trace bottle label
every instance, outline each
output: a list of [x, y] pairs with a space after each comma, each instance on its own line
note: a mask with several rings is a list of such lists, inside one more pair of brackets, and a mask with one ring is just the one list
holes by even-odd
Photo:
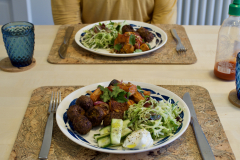
[[218, 67], [218, 71], [226, 74], [230, 74], [231, 73], [231, 69], [219, 66]]
[[222, 62], [218, 62], [217, 66], [217, 70], [222, 73], [227, 74], [233, 74], [231, 73], [235, 74], [235, 70], [236, 62], [234, 61], [220, 61]]

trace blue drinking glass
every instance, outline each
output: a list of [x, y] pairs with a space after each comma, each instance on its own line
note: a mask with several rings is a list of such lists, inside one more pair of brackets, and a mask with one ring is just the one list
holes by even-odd
[[27, 22], [11, 22], [2, 26], [1, 30], [2, 30], [3, 39], [8, 56], [13, 66], [18, 67], [24, 67], [29, 65], [32, 63], [35, 40], [34, 27], [35, 26], [31, 23]]
[[240, 101], [240, 51], [237, 55], [236, 63], [236, 67], [235, 71], [236, 73], [235, 74], [236, 86], [237, 96]]

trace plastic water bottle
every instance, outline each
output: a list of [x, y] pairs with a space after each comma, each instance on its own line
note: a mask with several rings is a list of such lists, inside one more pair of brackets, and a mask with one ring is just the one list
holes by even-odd
[[229, 5], [229, 17], [223, 21], [222, 25], [219, 31], [218, 36], [217, 49], [215, 62], [214, 69], [214, 73], [218, 78], [226, 80], [235, 80], [235, 79], [236, 57], [238, 53], [239, 51], [240, 53], [240, 0], [234, 0], [232, 4]]

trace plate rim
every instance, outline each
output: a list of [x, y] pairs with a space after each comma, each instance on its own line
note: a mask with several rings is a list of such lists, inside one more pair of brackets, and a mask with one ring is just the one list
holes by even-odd
[[[72, 141], [81, 146], [84, 147], [97, 151], [104, 152], [104, 153], [123, 154], [127, 154], [144, 152], [162, 147], [174, 141], [180, 137], [182, 136], [182, 135], [187, 129], [190, 123], [190, 117], [191, 119], [190, 111], [186, 103], [177, 95], [171, 91], [162, 87], [155, 85], [147, 83], [142, 82], [130, 81], [122, 81], [125, 82], [130, 82], [134, 84], [141, 85], [141, 84], [145, 85], [149, 85], [152, 87], [156, 87], [161, 89], [172, 94], [178, 98], [184, 105], [185, 106], [183, 106], [186, 112], [184, 112], [184, 114], [187, 113], [187, 115], [189, 115], [186, 120], [186, 125], [181, 131], [178, 136], [175, 137], [167, 141], [162, 144], [149, 148], [145, 149], [133, 150], [112, 150], [108, 149], [96, 148], [80, 142], [76, 140], [77, 139], [72, 136], [69, 136], [65, 132], [66, 131], [62, 129], [65, 128], [61, 126], [59, 120], [62, 120], [63, 122], [63, 118], [60, 118], [58, 113], [60, 112], [59, 109], [60, 111], [59, 106], [56, 112], [56, 121], [59, 128], [64, 135]], [[63, 101], [66, 100], [66, 98], [70, 97], [70, 95], [85, 89], [86, 88], [90, 87], [94, 87], [98, 85], [108, 84], [112, 81], [108, 81], [104, 82], [101, 82], [88, 85], [87, 85], [72, 92], [63, 99], [59, 105], [60, 106]]]
[[156, 27], [161, 31], [161, 35], [162, 33], [166, 39], [166, 40], [162, 42], [162, 44], [157, 47], [156, 47], [153, 49], [143, 52], [127, 54], [115, 54], [99, 52], [92, 49], [90, 49], [86, 47], [81, 43], [79, 41], [79, 36], [82, 32], [82, 31], [87, 29], [92, 26], [96, 24], [103, 23], [109, 23], [110, 21], [109, 19], [109, 21], [102, 21], [90, 24], [84, 27], [77, 31], [74, 38], [76, 43], [82, 48], [90, 52], [101, 55], [105, 56], [114, 57], [133, 57], [147, 54], [153, 52], [158, 49], [164, 46], [166, 43], [168, 39], [168, 37], [165, 31], [164, 31], [160, 28], [151, 24], [145, 23], [145, 22], [129, 20], [111, 20], [113, 23], [114, 22], [121, 22], [125, 21], [130, 23], [131, 21], [134, 25], [134, 23], [139, 23], [144, 25], [142, 26], [146, 25], [146, 27]]

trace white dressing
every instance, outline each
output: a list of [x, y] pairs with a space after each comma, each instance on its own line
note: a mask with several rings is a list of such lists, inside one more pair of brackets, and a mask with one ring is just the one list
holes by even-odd
[[151, 136], [150, 132], [145, 129], [140, 129], [140, 130], [132, 132], [131, 134], [127, 136], [127, 137], [124, 141], [123, 146], [124, 148], [133, 149], [144, 149], [148, 148], [153, 145], [153, 140]]

